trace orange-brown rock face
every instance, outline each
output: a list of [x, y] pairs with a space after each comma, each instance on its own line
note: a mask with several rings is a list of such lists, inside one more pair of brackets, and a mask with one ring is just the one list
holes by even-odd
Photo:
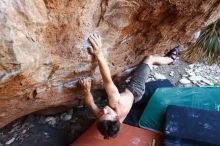
[[78, 77], [89, 77], [94, 79], [94, 88], [100, 85], [100, 77], [96, 61], [87, 51], [88, 43], [87, 39], [90, 34], [94, 32], [100, 33], [103, 38], [103, 51], [109, 63], [113, 75], [118, 73], [124, 69], [137, 63], [146, 55], [157, 53], [161, 54], [180, 43], [188, 42], [194, 31], [199, 29], [203, 25], [213, 21], [220, 16], [220, 2], [217, 0], [209, 0], [205, 1], [197, 0], [104, 0], [82, 0], [78, 1], [74, 0], [1, 0], [0, 3], [0, 128], [17, 118], [35, 111], [51, 107], [77, 105], [81, 99], [81, 95], [80, 91], [76, 89], [75, 84]]

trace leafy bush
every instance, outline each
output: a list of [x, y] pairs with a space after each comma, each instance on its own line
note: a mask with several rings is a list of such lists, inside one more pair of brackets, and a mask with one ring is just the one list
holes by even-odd
[[220, 62], [220, 17], [218, 20], [211, 24], [207, 26], [202, 29], [200, 34], [196, 42], [191, 44], [186, 52], [182, 55], [183, 59], [187, 61], [188, 62], [192, 63], [197, 61], [202, 62], [202, 61], [206, 61], [211, 64]]

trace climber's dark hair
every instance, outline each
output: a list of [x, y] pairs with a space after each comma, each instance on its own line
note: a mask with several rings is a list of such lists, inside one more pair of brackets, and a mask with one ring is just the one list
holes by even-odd
[[120, 129], [120, 123], [118, 118], [115, 120], [106, 120], [98, 121], [96, 124], [96, 126], [97, 128], [104, 137], [104, 139], [109, 139], [109, 137], [113, 137], [112, 138], [116, 137]]

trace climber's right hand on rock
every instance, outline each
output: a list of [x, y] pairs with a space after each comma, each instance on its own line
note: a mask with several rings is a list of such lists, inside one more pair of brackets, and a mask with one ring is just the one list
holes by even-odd
[[90, 92], [91, 84], [91, 80], [87, 79], [81, 79], [80, 78], [79, 83], [84, 92]]
[[89, 36], [89, 40], [92, 45], [92, 46], [89, 47], [89, 49], [90, 53], [96, 56], [100, 55], [102, 53], [101, 50], [102, 47], [101, 36], [95, 33]]

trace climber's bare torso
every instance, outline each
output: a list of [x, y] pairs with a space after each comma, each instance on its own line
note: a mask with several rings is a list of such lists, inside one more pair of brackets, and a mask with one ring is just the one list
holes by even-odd
[[119, 94], [121, 95], [117, 97], [115, 97], [114, 101], [109, 101], [109, 106], [115, 110], [118, 116], [120, 122], [122, 123], [126, 117], [129, 112], [134, 101], [134, 97], [132, 93], [127, 89], [125, 89], [125, 91]]

